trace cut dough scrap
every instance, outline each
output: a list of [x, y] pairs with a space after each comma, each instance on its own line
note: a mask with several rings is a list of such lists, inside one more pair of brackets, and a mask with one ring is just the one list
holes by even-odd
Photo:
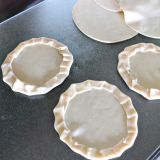
[[138, 34], [134, 31], [131, 28], [126, 25], [124, 20], [123, 13], [116, 13], [108, 11], [99, 6], [94, 0], [78, 0], [73, 9], [73, 14], [72, 12], [74, 22], [80, 30], [82, 32], [89, 37], [95, 40], [106, 43], [114, 43], [126, 40], [131, 38]]
[[119, 54], [119, 57], [118, 70], [120, 74], [128, 86], [133, 90], [144, 96], [146, 98], [151, 100], [154, 99], [160, 99], [160, 62], [160, 47], [157, 46], [153, 44], [147, 43], [141, 43], [126, 48], [124, 51]]
[[118, 88], [106, 82], [102, 81], [93, 81], [89, 80], [78, 84], [72, 84], [68, 90], [62, 94], [58, 103], [54, 110], [55, 120], [55, 129], [59, 134], [61, 140], [65, 143], [74, 151], [89, 159], [100, 160], [104, 160], [121, 156], [122, 153], [133, 145], [138, 133], [137, 124], [137, 120], [138, 116], [133, 106], [130, 98], [122, 93]]
[[125, 19], [126, 23], [133, 29], [137, 32], [145, 36], [153, 38], [160, 38], [160, 11], [159, 7], [160, 5], [160, 1], [158, 0], [133, 0], [121, 0], [120, 3], [120, 5], [123, 11], [124, 11]]
[[118, 12], [122, 11], [120, 8], [120, 4], [119, 0], [95, 0], [97, 3], [99, 5], [103, 8], [110, 11], [114, 12]]
[[6, 59], [2, 65], [3, 79], [12, 89], [14, 91], [22, 93], [31, 96], [31, 95], [44, 94], [48, 92], [55, 87], [64, 81], [64, 79], [68, 76], [70, 69], [71, 66], [73, 62], [73, 58], [67, 47], [64, 45], [55, 40], [47, 38], [41, 37], [43, 38], [35, 38], [21, 43], [8, 55]]

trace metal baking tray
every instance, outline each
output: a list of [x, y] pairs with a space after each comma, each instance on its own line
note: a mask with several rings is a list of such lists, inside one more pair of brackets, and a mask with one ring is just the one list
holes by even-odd
[[142, 42], [153, 43], [160, 46], [160, 40], [152, 39], [139, 35], [129, 40], [120, 43], [112, 44], [106, 44], [95, 41], [87, 37], [78, 30], [74, 24], [72, 18], [72, 8], [76, 0], [46, 0], [46, 1], [0, 24], [0, 64], [2, 64], [7, 54], [17, 46], [22, 41], [35, 37], [41, 37], [43, 36], [57, 39], [68, 46], [74, 57], [74, 62], [69, 76], [64, 83], [54, 89], [46, 95], [40, 96], [28, 97], [18, 93], [14, 93], [2, 80], [2, 72], [0, 75], [0, 160], [45, 160], [86, 160], [83, 157], [71, 151], [64, 143], [59, 140], [59, 137], [54, 128], [54, 121], [53, 110], [59, 99], [60, 94], [63, 92], [73, 83], [81, 82], [88, 79], [97, 80], [104, 80], [117, 86], [122, 91], [129, 96], [130, 96], [139, 115], [139, 122], [138, 120], [139, 132], [138, 137], [133, 147], [128, 150], [120, 157], [116, 160], [145, 160], [154, 150], [160, 143], [160, 100], [149, 101], [138, 94], [130, 90], [118, 74], [117, 69], [118, 53], [122, 51], [127, 46]]

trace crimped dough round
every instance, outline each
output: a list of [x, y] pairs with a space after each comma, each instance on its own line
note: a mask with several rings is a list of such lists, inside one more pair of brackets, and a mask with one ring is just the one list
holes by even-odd
[[6, 59], [2, 65], [3, 80], [11, 87], [13, 91], [18, 92], [25, 94], [29, 96], [41, 94], [44, 94], [48, 92], [57, 86], [62, 83], [69, 74], [70, 68], [73, 62], [73, 56], [65, 45], [53, 39], [46, 38], [42, 37], [43, 38], [34, 38], [30, 40], [21, 43], [8, 55]]
[[150, 43], [140, 43], [128, 47], [123, 50], [119, 55], [118, 70], [121, 76], [128, 86], [131, 89], [140, 94], [149, 100], [160, 99], [160, 69], [160, 47]]
[[55, 120], [55, 128], [59, 135], [61, 140], [65, 143], [74, 151], [89, 159], [100, 160], [104, 160], [121, 156], [122, 153], [133, 145], [138, 133], [137, 122], [138, 115], [133, 106], [130, 98], [122, 93], [117, 87], [110, 84], [104, 81], [96, 81], [88, 80], [81, 83], [73, 84], [62, 94], [58, 103], [54, 110]]

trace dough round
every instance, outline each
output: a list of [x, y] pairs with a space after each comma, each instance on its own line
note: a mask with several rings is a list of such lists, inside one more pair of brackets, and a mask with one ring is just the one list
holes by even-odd
[[146, 98], [151, 100], [154, 99], [160, 99], [160, 62], [160, 47], [157, 46], [153, 44], [147, 43], [141, 43], [126, 48], [124, 51], [119, 54], [119, 57], [118, 70], [120, 74], [128, 86], [133, 90], [144, 96]]
[[125, 19], [126, 22], [128, 26], [129, 26], [137, 32], [145, 36], [153, 38], [160, 38], [160, 8], [159, 10], [160, 5], [160, 1], [158, 0], [133, 0], [121, 0], [120, 3], [120, 5], [123, 11], [124, 11]]
[[73, 9], [73, 14], [72, 12], [74, 22], [80, 30], [82, 32], [89, 37], [95, 40], [106, 43], [114, 43], [126, 40], [131, 38], [138, 34], [134, 31], [131, 28], [126, 25], [124, 20], [123, 13], [116, 13], [108, 11], [99, 6], [94, 0], [78, 0]]
[[73, 63], [73, 59], [72, 55], [66, 46], [55, 40], [43, 37], [39, 38], [34, 38], [27, 41], [21, 43], [8, 55], [6, 59], [2, 65], [3, 80], [11, 87], [13, 91], [18, 92], [25, 94], [29, 96], [41, 94], [44, 94], [48, 92], [63, 82], [68, 75], [72, 64]]
[[135, 110], [129, 97], [125, 95], [116, 87], [106, 82], [102, 81], [93, 81], [89, 80], [78, 84], [72, 84], [70, 88], [65, 92], [61, 96], [59, 102], [54, 110], [55, 120], [55, 130], [60, 134], [60, 139], [64, 142], [74, 151], [80, 154], [89, 159], [102, 160], [118, 157], [127, 149], [133, 145], [136, 138], [138, 132], [137, 125], [137, 118], [138, 116]]

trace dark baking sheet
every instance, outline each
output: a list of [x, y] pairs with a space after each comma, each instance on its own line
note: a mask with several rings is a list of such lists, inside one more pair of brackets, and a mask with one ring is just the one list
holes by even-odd
[[12, 92], [8, 85], [2, 82], [2, 75], [0, 72], [0, 160], [65, 160], [84, 160], [86, 159], [70, 150], [65, 144], [61, 142], [54, 128], [54, 118], [52, 111], [58, 101], [60, 94], [67, 89], [70, 85], [72, 83], [80, 82], [88, 79], [99, 80], [105, 80], [119, 87], [123, 92], [131, 97], [134, 105], [139, 115], [139, 134], [134, 146], [128, 150], [119, 158], [116, 160], [145, 160], [154, 150], [160, 143], [160, 100], [152, 101], [148, 101], [138, 94], [128, 89], [128, 88], [120, 77], [117, 72], [117, 57], [118, 53], [128, 46], [140, 42], [152, 42], [160, 46], [160, 40], [155, 40], [139, 35], [125, 42], [114, 44], [104, 44], [88, 38], [77, 29], [72, 20], [71, 11], [75, 0], [48, 0], [25, 12], [0, 24], [0, 65], [3, 62], [7, 54], [16, 47], [19, 42], [35, 37], [39, 37], [43, 36], [57, 39], [68, 46], [74, 57], [74, 62], [69, 76], [65, 81], [65, 82], [47, 94], [42, 96], [28, 97], [21, 94]]

